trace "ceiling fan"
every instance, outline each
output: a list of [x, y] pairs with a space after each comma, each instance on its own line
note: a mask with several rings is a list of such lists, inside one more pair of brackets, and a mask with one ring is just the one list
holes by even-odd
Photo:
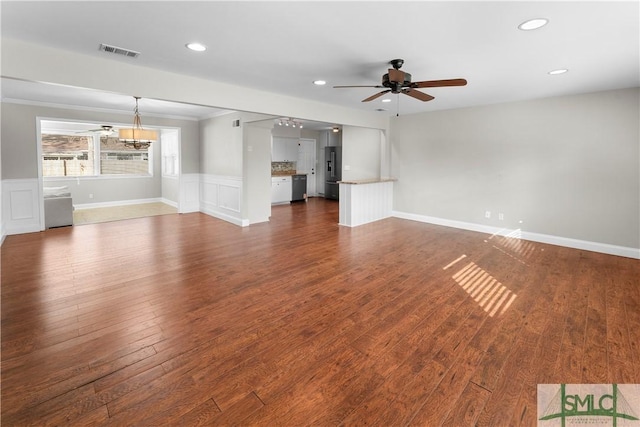
[[76, 133], [87, 133], [85, 132], [99, 133], [103, 136], [110, 136], [115, 132], [116, 132], [113, 128], [113, 126], [107, 125], [101, 125], [101, 127], [96, 129], [92, 129], [84, 131], [78, 132]]
[[402, 93], [424, 102], [429, 101], [434, 99], [434, 97], [415, 89], [434, 87], [459, 86], [466, 86], [467, 80], [459, 78], [457, 79], [435, 80], [414, 82], [411, 81], [411, 74], [401, 71], [400, 69], [404, 63], [404, 59], [394, 59], [389, 62], [393, 68], [388, 69], [388, 73], [384, 74], [382, 78], [382, 85], [368, 86], [370, 85], [342, 86], [334, 86], [334, 88], [351, 88], [358, 87], [387, 88], [361, 101], [364, 102], [369, 102], [389, 92], [396, 94]]

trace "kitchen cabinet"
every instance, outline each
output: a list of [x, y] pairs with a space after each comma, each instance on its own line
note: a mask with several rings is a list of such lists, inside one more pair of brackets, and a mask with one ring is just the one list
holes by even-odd
[[286, 203], [290, 203], [292, 196], [292, 180], [291, 176], [284, 176], [280, 177], [272, 177], [272, 181], [271, 202], [273, 204]]
[[277, 162], [297, 162], [298, 158], [298, 139], [294, 138], [275, 137], [273, 138], [272, 153], [272, 161]]

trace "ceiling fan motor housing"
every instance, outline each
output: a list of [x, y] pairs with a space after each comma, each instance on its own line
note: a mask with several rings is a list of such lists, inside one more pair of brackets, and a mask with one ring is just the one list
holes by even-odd
[[389, 77], [389, 73], [383, 74], [382, 84], [383, 86], [391, 89], [393, 93], [399, 93], [403, 88], [410, 87], [411, 83], [411, 73], [402, 72], [403, 77], [403, 81], [391, 81]]

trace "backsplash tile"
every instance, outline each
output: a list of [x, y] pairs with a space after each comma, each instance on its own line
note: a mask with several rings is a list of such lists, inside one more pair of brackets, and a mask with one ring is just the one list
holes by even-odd
[[271, 162], [271, 170], [272, 174], [296, 174], [296, 162]]

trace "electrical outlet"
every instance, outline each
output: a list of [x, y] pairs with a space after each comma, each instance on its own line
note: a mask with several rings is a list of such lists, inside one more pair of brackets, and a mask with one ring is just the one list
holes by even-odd
[[491, 213], [490, 211], [486, 211], [485, 214], [485, 218], [489, 218], [491, 217]]
[[93, 199], [93, 193], [90, 193], [89, 195], [89, 199]]

